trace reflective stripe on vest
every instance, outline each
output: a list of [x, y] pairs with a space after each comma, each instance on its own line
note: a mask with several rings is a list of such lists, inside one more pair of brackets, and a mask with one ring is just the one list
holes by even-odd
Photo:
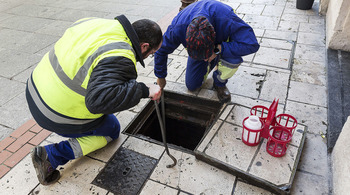
[[75, 26], [87, 21], [92, 20], [97, 18], [93, 17], [91, 18], [85, 18], [77, 21], [71, 25], [71, 27]]
[[50, 111], [44, 104], [41, 100], [35, 89], [31, 78], [29, 78], [28, 81], [28, 89], [30, 94], [33, 99], [34, 102], [43, 115], [54, 122], [62, 124], [69, 124], [74, 125], [85, 124], [89, 123], [93, 121], [93, 119], [84, 120], [82, 119], [79, 120], [66, 118], [58, 115], [55, 113]]
[[54, 47], [49, 53], [49, 57], [52, 67], [62, 82], [73, 91], [85, 97], [86, 91], [87, 90], [80, 86], [82, 85], [84, 80], [88, 73], [87, 70], [89, 70], [91, 66], [98, 56], [108, 51], [116, 49], [123, 49], [132, 50], [132, 51], [136, 56], [135, 52], [132, 47], [128, 44], [124, 42], [114, 42], [116, 43], [111, 43], [98, 48], [93, 54], [88, 57], [84, 64], [79, 70], [73, 79], [72, 81], [63, 70], [57, 59], [57, 57], [55, 54]]
[[[66, 116], [73, 119], [73, 121], [63, 121], [60, 119], [53, 119], [54, 122], [65, 124], [81, 124], [81, 118], [89, 122], [104, 115], [102, 114], [94, 114], [89, 111], [85, 104], [85, 97], [86, 91], [91, 74], [100, 61], [109, 57], [121, 57], [129, 59], [134, 63], [136, 70], [136, 54], [132, 47], [132, 44], [123, 27], [117, 20], [111, 20], [95, 18], [89, 18], [80, 20], [67, 30], [61, 38], [56, 43], [53, 49], [47, 54], [42, 59], [33, 72], [32, 76], [35, 87], [39, 97], [38, 99], [45, 107], [53, 110], [60, 115]], [[45, 113], [45, 110], [40, 109], [41, 112]], [[76, 118], [77, 123], [73, 123]]]

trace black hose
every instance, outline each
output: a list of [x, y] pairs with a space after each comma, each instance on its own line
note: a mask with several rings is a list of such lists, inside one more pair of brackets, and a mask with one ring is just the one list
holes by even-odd
[[[169, 150], [167, 145], [166, 138], [165, 122], [165, 116], [164, 103], [162, 103], [163, 115], [163, 120], [158, 106], [157, 101], [154, 100], [155, 107], [159, 122], [161, 130], [163, 142], [165, 147], [166, 152], [170, 158], [174, 161], [173, 164], [168, 165], [165, 167], [170, 168], [171, 168], [175, 166], [177, 163], [177, 162], [176, 158], [169, 153]], [[164, 91], [162, 94], [161, 101], [164, 102], [164, 97], [163, 95]]]

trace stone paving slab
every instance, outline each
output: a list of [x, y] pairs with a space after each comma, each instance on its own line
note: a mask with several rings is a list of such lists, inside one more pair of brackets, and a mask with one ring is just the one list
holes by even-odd
[[311, 133], [318, 135], [322, 134], [326, 134], [328, 125], [327, 122], [327, 108], [326, 108], [319, 106], [310, 105], [292, 101], [287, 100], [286, 107], [286, 112], [289, 113], [293, 113], [293, 116], [298, 120], [300, 124], [304, 124], [309, 127], [308, 128], [308, 132]]
[[[31, 66], [39, 62], [42, 56], [36, 55], [38, 54], [33, 54], [22, 52], [18, 52], [11, 50], [0, 50], [0, 59], [1, 57], [3, 63], [8, 65], [2, 66], [1, 69], [0, 76], [8, 78], [11, 78], [16, 75], [24, 71]], [[7, 41], [4, 40], [5, 45]], [[13, 92], [12, 90], [8, 92]], [[1, 84], [3, 83], [5, 82], [1, 82]], [[1, 42], [1, 37], [0, 40]], [[28, 78], [27, 76], [26, 79]]]
[[245, 15], [243, 18], [244, 21], [252, 27], [258, 29], [265, 29], [276, 30], [278, 26], [279, 20], [280, 20], [279, 17], [269, 16], [253, 15], [249, 14], [245, 14]]
[[[267, 74], [264, 80], [264, 81], [259, 98], [261, 99], [268, 100], [272, 100], [275, 98], [281, 100], [278, 102], [284, 104], [287, 96], [289, 77], [290, 73], [285, 73], [277, 71], [267, 71]], [[277, 86], [276, 83], [280, 83]]]
[[[4, 28], [0, 32], [0, 40], [2, 44], [6, 45], [6, 48], [11, 50], [24, 52], [29, 54], [33, 54], [52, 44], [57, 41], [59, 37], [57, 36], [47, 35], [28, 32], [23, 31]], [[41, 59], [37, 55], [36, 58], [39, 58], [37, 62]], [[34, 62], [29, 64], [29, 65], [33, 65]], [[43, 28], [43, 26], [39, 28], [37, 29]]]
[[283, 31], [269, 30], [265, 30], [265, 32], [264, 37], [277, 39], [281, 39], [291, 41], [296, 41], [297, 35], [297, 33], [292, 31]]
[[[0, 93], [2, 94], [6, 93], [9, 95], [5, 96], [0, 96], [0, 104], [3, 105], [8, 102], [15, 97], [20, 93], [22, 93], [25, 89], [25, 84], [11, 80], [5, 79], [1, 77], [0, 78]], [[11, 91], [6, 91], [9, 90]]]
[[283, 50], [274, 48], [270, 48], [261, 46], [258, 53], [256, 55], [253, 62], [255, 63], [268, 65], [274, 67], [288, 69], [289, 67], [290, 62], [291, 52], [290, 50]]
[[296, 60], [295, 58], [293, 66], [293, 71], [291, 76], [291, 80], [294, 81], [312, 84], [325, 86], [327, 85], [327, 81], [326, 76], [327, 75], [326, 70], [325, 64], [320, 62], [305, 60]]
[[281, 73], [285, 73], [290, 74], [290, 70], [288, 69], [283, 69], [276, 67], [271, 66], [262, 64], [258, 64], [252, 63], [250, 64], [244, 63], [243, 62], [241, 66], [246, 66], [254, 68], [268, 70], [273, 71], [277, 71]]
[[232, 94], [235, 94], [249, 97], [254, 98], [258, 98], [259, 92], [259, 90], [262, 85], [264, 78], [266, 75], [266, 70], [255, 68], [243, 66], [240, 66], [240, 67], [235, 74], [235, 76], [228, 80], [227, 84], [226, 85]]
[[172, 161], [165, 153], [163, 156], [151, 176], [150, 179], [175, 188], [179, 188], [183, 191], [189, 192], [195, 194], [205, 193], [208, 194], [230, 194], [232, 190], [234, 179], [235, 181], [235, 176], [220, 170], [205, 163], [201, 161], [196, 160], [195, 156], [180, 151], [174, 150], [170, 150], [170, 153], [178, 160], [178, 164], [172, 169], [166, 168], [166, 165], [172, 163]]
[[[142, 16], [156, 21], [165, 14], [169, 12], [171, 16], [166, 19], [169, 23], [173, 17], [169, 11], [176, 7], [175, 15], [180, 5], [178, 0], [168, 1], [160, 0], [152, 1], [153, 11], [148, 1], [136, 0], [115, 3], [111, 0], [84, 1], [54, 0], [2, 0], [0, 4], [0, 21], [4, 22], [0, 27], [0, 51], [9, 50], [17, 55], [28, 56], [27, 64], [17, 63], [18, 70], [1, 72], [7, 78], [25, 83], [36, 61], [37, 56], [43, 56], [52, 46], [62, 32], [60, 24], [65, 25], [78, 19], [91, 16], [107, 18], [112, 18], [120, 13], [112, 12], [108, 10], [124, 9], [128, 6], [120, 4], [138, 4], [141, 11], [130, 10], [136, 16], [125, 12], [130, 21], [134, 21]], [[223, 0], [239, 12], [240, 5], [251, 3], [257, 10], [263, 4], [266, 4], [262, 12], [250, 14], [238, 13], [241, 18], [252, 24], [254, 31], [263, 47], [287, 51], [291, 51], [287, 45], [296, 42], [295, 55], [290, 61], [300, 60], [311, 61], [306, 63], [315, 70], [311, 75], [303, 74], [308, 71], [303, 63], [299, 67], [294, 63], [291, 69], [282, 69], [279, 65], [271, 66], [270, 62], [263, 64], [252, 63], [255, 59], [256, 54], [243, 57], [244, 61], [249, 63], [241, 65], [240, 69], [246, 67], [257, 72], [266, 72], [265, 77], [270, 72], [278, 71], [280, 75], [292, 75], [291, 81], [326, 86], [322, 76], [326, 74], [322, 67], [325, 57], [324, 46], [317, 40], [306, 40], [310, 33], [325, 35], [325, 18], [318, 16], [316, 6], [311, 10], [299, 10], [295, 9], [296, 0]], [[319, 194], [328, 192], [328, 185], [322, 185], [327, 183], [329, 175], [327, 171], [327, 155], [324, 142], [319, 133], [327, 133], [327, 107], [310, 105], [306, 99], [298, 99], [294, 96], [292, 101], [287, 94], [285, 102], [279, 104], [287, 113], [291, 113], [303, 124], [308, 126], [308, 135], [299, 169], [292, 190], [292, 194]], [[81, 182], [70, 180], [76, 186], [67, 184], [69, 177], [65, 177], [62, 181], [64, 185], [57, 183], [52, 191], [43, 186], [39, 185], [28, 156], [10, 170], [8, 166], [0, 165], [0, 186], [3, 194], [28, 194], [32, 193], [51, 194], [63, 193], [72, 194], [112, 194], [103, 189]], [[106, 147], [93, 153], [82, 159], [82, 163], [88, 162], [91, 167], [103, 165], [121, 145], [126, 146], [138, 151], [143, 148], [151, 150], [156, 149], [155, 155], [160, 157], [170, 159], [162, 153], [162, 146], [151, 143], [145, 143], [138, 139], [121, 134], [120, 138]], [[3, 112], [0, 131], [8, 127], [13, 130], [30, 119], [30, 115], [26, 107], [24, 94], [20, 94], [1, 106]], [[249, 107], [260, 104], [267, 106], [271, 103], [269, 97], [262, 99], [263, 95], [254, 91], [261, 85], [252, 82], [247, 90], [244, 84], [232, 94], [232, 103]], [[175, 187], [150, 179], [146, 183], [141, 194], [153, 194], [157, 192], [167, 194], [178, 194], [183, 195], [196, 192], [206, 192], [202, 184], [194, 182], [193, 187], [198, 184], [199, 188], [189, 191], [183, 191], [179, 186]], [[166, 89], [193, 96], [198, 96], [217, 100], [216, 94], [211, 88], [210, 78], [201, 90], [189, 93], [184, 84], [184, 73], [177, 80], [168, 82]], [[229, 194], [271, 194], [260, 188], [246, 183], [235, 177], [232, 184], [225, 192]], [[115, 113], [123, 120], [122, 128], [128, 125], [143, 106], [139, 106], [122, 113]], [[155, 78], [151, 65], [144, 70], [139, 67], [140, 75], [138, 80], [153, 82]], [[56, 143], [64, 139], [52, 133], [44, 144]], [[227, 123], [232, 125], [231, 116], [221, 117], [215, 128], [219, 128], [221, 124]], [[187, 52], [181, 48], [175, 51], [174, 55], [186, 57]], [[28, 23], [12, 24], [11, 21], [18, 21], [19, 18], [25, 18]], [[85, 169], [77, 169], [75, 174], [85, 174]], [[192, 154], [185, 153], [181, 156], [195, 159]], [[34, 21], [42, 21], [47, 25], [35, 24]], [[301, 31], [305, 34], [297, 40], [297, 36]], [[8, 137], [1, 141], [0, 145], [6, 140], [15, 138]], [[204, 171], [215, 167], [207, 165]], [[163, 33], [168, 22], [162, 25]], [[187, 173], [183, 175], [190, 178], [192, 173]], [[15, 185], [22, 183], [23, 189]], [[5, 54], [3, 60], [10, 60]], [[212, 194], [218, 191], [208, 189]], [[46, 13], [44, 7], [52, 11]], [[68, 191], [64, 188], [76, 188]], [[81, 163], [79, 158], [75, 164]], [[297, 146], [293, 139], [292, 145]], [[195, 166], [200, 165], [194, 160]], [[313, 4], [318, 6], [318, 0]], [[29, 7], [34, 10], [24, 10]], [[150, 148], [149, 144], [157, 146]], [[97, 173], [92, 168], [88, 170]], [[117, 4], [121, 8], [114, 8]], [[16, 62], [15, 57], [11, 62]], [[237, 77], [236, 74], [231, 80]], [[240, 84], [240, 80], [235, 81]]]
[[38, 18], [23, 16], [15, 16], [10, 18], [9, 17], [6, 21], [2, 21], [0, 25], [0, 26], [12, 29], [24, 31], [33, 32], [39, 29], [52, 22], [52, 21], [48, 19]]
[[308, 60], [322, 62], [324, 63], [324, 56], [326, 56], [324, 47], [310, 45], [298, 44], [296, 45], [295, 58], [296, 58]]
[[43, 6], [31, 4], [23, 4], [21, 5], [11, 9], [7, 10], [6, 13], [17, 15], [30, 16], [32, 17], [49, 18], [50, 16], [63, 11], [64, 10], [63, 8], [59, 8], [53, 7]]
[[288, 50], [292, 50], [293, 44], [293, 42], [288, 40], [282, 40], [266, 38], [263, 38], [260, 43], [260, 46], [266, 47], [270, 47], [280, 49]]
[[288, 97], [288, 99], [300, 102], [302, 101], [309, 104], [318, 106], [327, 107], [327, 87], [325, 86], [316, 85], [305, 83], [300, 82], [290, 81], [290, 87]]
[[76, 161], [72, 161], [67, 163], [64, 167], [60, 169], [61, 177], [59, 181], [59, 185], [53, 185], [47, 186], [39, 185], [33, 190], [34, 194], [44, 194], [42, 195], [50, 194], [54, 194], [58, 191], [63, 194], [84, 194], [89, 191], [93, 190], [97, 194], [105, 194], [109, 191], [99, 188], [91, 183], [96, 176], [101, 170], [105, 165], [105, 163], [92, 159], [88, 157], [83, 157]]
[[278, 158], [270, 155], [266, 150], [267, 139], [263, 139], [258, 146], [253, 147], [245, 145], [242, 141], [242, 122], [244, 118], [250, 115], [250, 108], [238, 105], [227, 105], [224, 111], [205, 137], [195, 151], [196, 157], [201, 160], [216, 167], [226, 171], [258, 186], [263, 187], [275, 193], [282, 194], [289, 194], [299, 161], [303, 147], [306, 133], [306, 126], [300, 125], [297, 126], [292, 139], [287, 149], [286, 155]]
[[283, 12], [284, 8], [284, 6], [272, 5], [266, 5], [263, 12], [262, 11], [262, 15], [267, 16], [281, 16]]
[[[13, 128], [11, 129], [16, 129], [26, 122], [32, 118], [32, 117], [29, 111], [25, 97], [25, 93], [24, 91], [14, 97], [3, 105], [1, 106], [2, 112], [1, 110], [2, 117], [0, 117], [0, 124], [1, 124], [5, 126]], [[15, 119], [17, 120], [12, 120]]]

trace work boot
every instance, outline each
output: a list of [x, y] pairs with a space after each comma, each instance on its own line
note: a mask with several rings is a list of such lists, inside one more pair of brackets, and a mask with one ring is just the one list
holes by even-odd
[[217, 86], [214, 83], [213, 87], [217, 92], [217, 94], [218, 98], [221, 103], [227, 103], [231, 101], [231, 95], [229, 91], [226, 86], [221, 87]]
[[47, 153], [45, 147], [40, 146], [36, 146], [32, 151], [31, 154], [33, 165], [36, 171], [39, 182], [43, 185], [49, 185], [55, 183], [60, 177], [60, 172], [52, 167], [51, 163], [49, 162]]

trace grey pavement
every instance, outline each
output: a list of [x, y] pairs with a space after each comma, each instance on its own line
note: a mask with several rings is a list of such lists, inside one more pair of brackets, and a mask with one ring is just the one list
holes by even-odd
[[[327, 84], [325, 36], [325, 18], [318, 15], [318, 0], [316, 0], [312, 10], [296, 10], [296, 0], [220, 0], [235, 9], [237, 14], [253, 28], [262, 47], [257, 53], [244, 57], [244, 62], [227, 85], [232, 95], [232, 103], [251, 107], [258, 104], [269, 106], [275, 97], [280, 99], [279, 106], [280, 112], [291, 114], [296, 117], [299, 123], [307, 127], [306, 139], [291, 191], [292, 194], [329, 194], [331, 188], [329, 184], [332, 176], [329, 166], [326, 140], [323, 135], [327, 134]], [[137, 0], [122, 1], [118, 0], [25, 0], [0, 0], [0, 116], [0, 141], [31, 118], [25, 99], [25, 84], [31, 72], [44, 54], [48, 51], [70, 25], [78, 19], [85, 17], [95, 17], [112, 18], [123, 13], [132, 21], [143, 18], [159, 21], [181, 5], [180, 0], [153, 0], [149, 1]], [[1, 194], [111, 194], [113, 193], [90, 183], [104, 166], [113, 153], [122, 145], [127, 148], [147, 155], [159, 160], [159, 164], [143, 187], [141, 194], [224, 194], [270, 194], [266, 190], [244, 183], [233, 175], [217, 169], [201, 161], [196, 160], [194, 156], [185, 152], [171, 149], [177, 158], [183, 159], [182, 170], [157, 169], [167, 160], [162, 147], [123, 134], [119, 139], [105, 148], [78, 160], [73, 161], [65, 166], [59, 183], [49, 187], [38, 185], [29, 155], [0, 180]], [[211, 88], [210, 79], [200, 90], [193, 93], [187, 91], [184, 84], [184, 75], [187, 52], [181, 45], [173, 54], [169, 56], [172, 60], [169, 69], [168, 83], [166, 89], [209, 99], [215, 99], [215, 93]], [[120, 113], [116, 113], [124, 128], [133, 120], [146, 101], [142, 101], [139, 106]], [[145, 82], [153, 82], [155, 78], [152, 69], [152, 58], [147, 58], [145, 70], [138, 65], [139, 80]], [[43, 144], [55, 142], [63, 139], [53, 133]], [[184, 172], [182, 177], [176, 175], [177, 171]], [[266, 173], [272, 170], [266, 169]]]
[[122, 14], [126, 15], [131, 22], [141, 18], [147, 18], [156, 21], [158, 21], [180, 4], [177, 0], [165, 1], [160, 0], [151, 2], [138, 0], [124, 1], [62, 1], [50, 0], [46, 1], [36, 0], [31, 1], [13, 0], [0, 0], [0, 55], [1, 59], [0, 84], [0, 107], [1, 111], [0, 118], [0, 141], [31, 118], [25, 99], [25, 83], [33, 69], [43, 56], [52, 46], [72, 23], [81, 18], [86, 17], [94, 17], [113, 18], [118, 15]]

